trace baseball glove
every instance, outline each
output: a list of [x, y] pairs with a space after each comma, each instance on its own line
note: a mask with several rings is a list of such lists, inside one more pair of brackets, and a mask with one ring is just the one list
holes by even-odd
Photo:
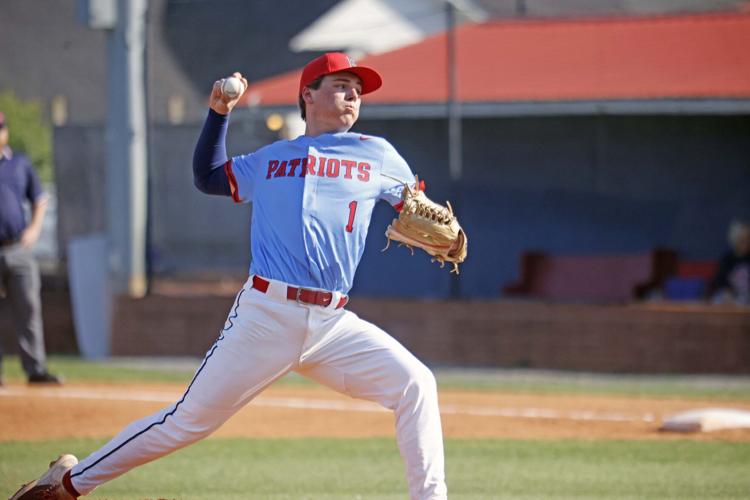
[[389, 247], [391, 240], [397, 241], [401, 245], [405, 245], [413, 251], [414, 246], [422, 249], [433, 257], [432, 261], [438, 261], [443, 268], [446, 262], [453, 264], [452, 272], [459, 273], [458, 265], [464, 261], [467, 255], [467, 237], [457, 221], [449, 201], [445, 207], [430, 200], [420, 188], [420, 184], [417, 177], [416, 187], [412, 188], [405, 182], [402, 194], [403, 205], [398, 217], [394, 219], [385, 232], [388, 242], [383, 252]]

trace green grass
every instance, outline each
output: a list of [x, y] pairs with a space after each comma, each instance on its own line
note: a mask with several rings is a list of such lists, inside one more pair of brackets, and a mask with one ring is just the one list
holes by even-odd
[[[741, 443], [677, 441], [670, 442], [469, 440], [446, 441], [447, 473], [451, 500], [516, 499], [520, 500], [553, 499], [632, 500], [747, 499], [750, 492], [750, 445]], [[128, 500], [155, 498], [208, 500], [261, 499], [327, 500], [348, 499], [407, 499], [406, 488], [401, 461], [394, 441], [385, 439], [209, 439], [131, 472], [99, 488], [90, 498]], [[23, 481], [38, 474], [48, 460], [64, 449], [82, 456], [103, 443], [95, 440], [67, 440], [40, 443], [0, 442], [0, 488], [9, 494]]]
[[[73, 356], [50, 356], [48, 360], [48, 368], [53, 373], [62, 375], [66, 381], [77, 382], [93, 381], [108, 382], [184, 382], [189, 381], [200, 360], [195, 360], [194, 364], [183, 362], [179, 363], [165, 362], [156, 357], [151, 363], [139, 363], [128, 361], [107, 360], [97, 361], [92, 361]], [[25, 379], [18, 356], [6, 356], [3, 360], [6, 381], [20, 381]]]
[[[485, 391], [497, 391], [532, 394], [570, 394], [640, 396], [679, 398], [696, 398], [718, 400], [750, 400], [750, 377], [746, 376], [620, 375], [509, 369], [505, 370], [455, 369], [440, 368], [435, 371], [441, 389]], [[50, 356], [49, 366], [51, 370], [64, 376], [67, 380], [77, 382], [95, 381], [112, 382], [188, 382], [200, 362], [199, 358], [174, 360], [155, 358], [127, 359], [116, 358], [100, 361], [90, 361], [71, 356]], [[10, 356], [4, 361], [7, 380], [23, 381], [23, 374], [17, 357]], [[315, 385], [297, 374], [290, 374], [277, 383], [284, 385]]]
[[[452, 500], [518, 499], [523, 500], [550, 499], [656, 500], [683, 499], [750, 499], [750, 443], [671, 441], [573, 441], [471, 440], [451, 439], [446, 442], [448, 481]], [[350, 499], [407, 499], [403, 468], [394, 440], [386, 439], [210, 439], [135, 470], [101, 487], [91, 498], [127, 500], [160, 498], [205, 500], [262, 499], [327, 500]], [[750, 399], [750, 380], [746, 377], [615, 376], [520, 370], [437, 370], [438, 380], [442, 388], [533, 393], [646, 395], [652, 396]], [[115, 360], [92, 362], [73, 357], [52, 356], [49, 367], [71, 381], [146, 382], [188, 382], [200, 360]], [[84, 439], [41, 442], [0, 442], [0, 493], [12, 493], [22, 482], [40, 474], [47, 461], [63, 451], [85, 456], [104, 442]], [[6, 377], [11, 380], [24, 379], [17, 358], [6, 359]], [[294, 374], [285, 378], [281, 384], [312, 384]]]
[[750, 400], [750, 376], [706, 375], [679, 375], [601, 374], [517, 369], [495, 370], [469, 369], [437, 369], [436, 373], [442, 389], [449, 389], [483, 391], [496, 391], [531, 394], [567, 394], [592, 395], [631, 396], [690, 399], [695, 398], [721, 400]]

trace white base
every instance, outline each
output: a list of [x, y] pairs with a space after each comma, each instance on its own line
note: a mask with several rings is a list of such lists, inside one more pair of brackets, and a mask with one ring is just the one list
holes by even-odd
[[722, 408], [708, 408], [688, 411], [672, 415], [665, 418], [660, 430], [664, 431], [679, 432], [707, 432], [728, 429], [733, 429], [750, 428], [750, 411]]

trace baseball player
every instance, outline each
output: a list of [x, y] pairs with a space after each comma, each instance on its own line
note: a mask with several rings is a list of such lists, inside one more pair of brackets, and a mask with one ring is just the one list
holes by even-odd
[[[204, 438], [276, 380], [292, 370], [350, 396], [377, 402], [394, 411], [397, 440], [405, 465], [410, 497], [422, 500], [447, 498], [441, 425], [435, 379], [429, 369], [387, 333], [344, 308], [364, 246], [373, 207], [381, 199], [397, 207], [407, 202], [405, 194], [424, 198], [407, 163], [385, 139], [349, 132], [358, 117], [362, 96], [381, 87], [381, 77], [375, 70], [357, 65], [343, 53], [328, 53], [308, 63], [301, 74], [298, 98], [307, 132], [294, 140], [275, 142], [253, 153], [227, 159], [225, 144], [230, 112], [240, 98], [223, 94], [221, 80], [213, 84], [208, 115], [196, 146], [193, 165], [195, 185], [205, 193], [230, 197], [237, 203], [253, 203], [251, 230], [252, 261], [249, 278], [237, 295], [224, 326], [180, 400], [161, 411], [131, 424], [111, 441], [78, 463], [73, 455], [62, 455], [41, 478], [23, 487], [11, 500], [44, 498], [69, 499], [90, 493], [98, 486], [134, 468]], [[463, 261], [466, 237], [457, 237], [442, 253], [443, 259]], [[436, 220], [445, 208], [434, 204], [408, 211]], [[238, 73], [233, 74], [242, 81], [243, 92], [248, 82]]]

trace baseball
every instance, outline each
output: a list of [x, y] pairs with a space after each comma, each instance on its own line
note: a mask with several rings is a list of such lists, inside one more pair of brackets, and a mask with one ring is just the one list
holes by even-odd
[[232, 99], [237, 98], [244, 90], [244, 86], [241, 80], [236, 77], [232, 76], [227, 78], [223, 80], [221, 87], [222, 93], [228, 97]]

